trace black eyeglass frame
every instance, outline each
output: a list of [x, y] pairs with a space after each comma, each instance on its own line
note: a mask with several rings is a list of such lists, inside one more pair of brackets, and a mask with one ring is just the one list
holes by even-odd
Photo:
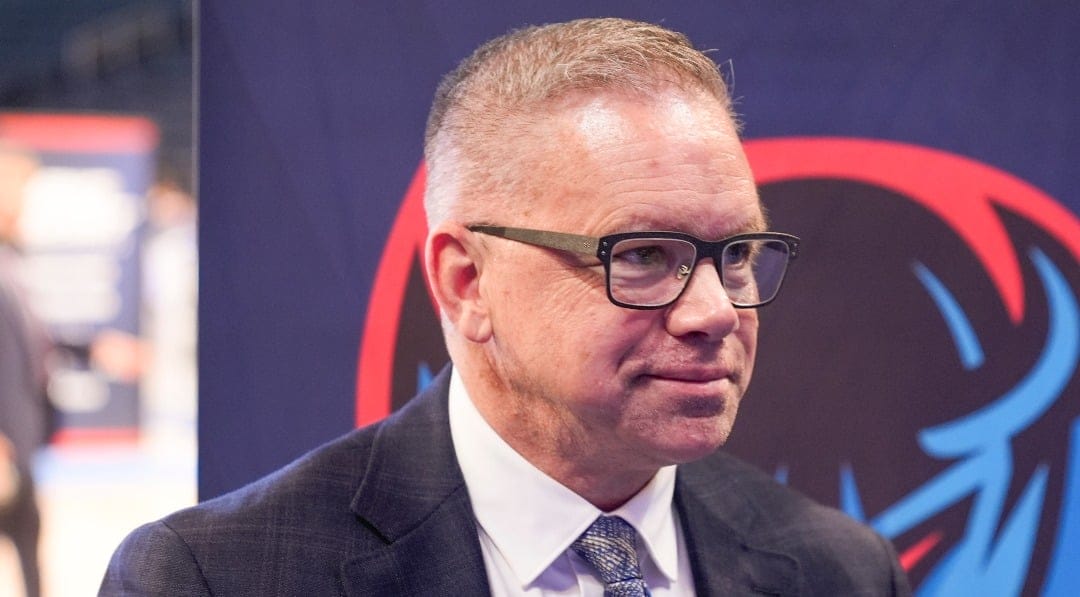
[[669, 302], [657, 305], [637, 305], [623, 302], [612, 296], [610, 270], [611, 264], [611, 248], [620, 242], [640, 238], [651, 238], [679, 240], [692, 245], [696, 252], [691, 275], [701, 260], [712, 257], [718, 274], [723, 281], [722, 262], [723, 251], [732, 243], [750, 240], [768, 240], [784, 242], [788, 250], [784, 269], [777, 284], [776, 290], [768, 300], [749, 305], [731, 304], [736, 308], [757, 308], [771, 303], [778, 295], [791, 260], [797, 258], [800, 239], [793, 235], [776, 232], [757, 232], [736, 234], [717, 241], [706, 241], [685, 233], [670, 231], [643, 231], [619, 233], [596, 237], [523, 228], [485, 225], [468, 225], [468, 230], [532, 245], [596, 257], [602, 262], [605, 270], [605, 286], [609, 300], [615, 305], [626, 308], [642, 310], [662, 309], [676, 302], [689, 284], [684, 284], [679, 293]]

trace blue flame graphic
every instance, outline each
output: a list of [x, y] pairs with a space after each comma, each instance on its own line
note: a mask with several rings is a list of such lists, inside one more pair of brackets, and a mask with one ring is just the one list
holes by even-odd
[[[894, 504], [870, 522], [874, 528], [891, 539], [970, 496], [973, 502], [963, 537], [953, 545], [916, 592], [922, 596], [971, 595], [1016, 595], [1023, 588], [1041, 515], [1049, 472], [1047, 464], [1036, 468], [1012, 512], [1003, 512], [1006, 496], [1013, 479], [1012, 438], [1035, 422], [1060, 398], [1080, 359], [1080, 313], [1075, 296], [1056, 265], [1037, 248], [1028, 253], [1045, 288], [1049, 309], [1048, 335], [1043, 351], [1029, 373], [1016, 386], [983, 407], [960, 418], [921, 430], [918, 440], [925, 454], [938, 459], [954, 461], [953, 465]], [[1071, 451], [1062, 519], [1044, 593], [1051, 596], [1080, 594], [1080, 491], [1080, 418], [1072, 426]], [[963, 310], [945, 286], [924, 265], [916, 263], [913, 270], [936, 303], [949, 328], [962, 365], [971, 371], [984, 363], [982, 346]], [[854, 473], [845, 465], [840, 474], [842, 508], [854, 518], [865, 520]]]

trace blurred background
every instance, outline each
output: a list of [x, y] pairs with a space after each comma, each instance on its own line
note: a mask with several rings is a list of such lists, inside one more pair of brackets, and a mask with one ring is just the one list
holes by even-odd
[[[195, 429], [196, 205], [193, 191], [192, 62], [192, 4], [191, 0], [0, 0], [0, 319], [0, 371], [26, 372], [25, 381], [12, 372], [0, 376], [0, 595], [24, 595], [24, 576], [16, 543], [32, 542], [35, 503], [39, 513], [40, 594], [50, 596], [94, 594], [111, 552], [126, 533], [139, 524], [196, 501]], [[4, 359], [33, 364], [7, 370]]]

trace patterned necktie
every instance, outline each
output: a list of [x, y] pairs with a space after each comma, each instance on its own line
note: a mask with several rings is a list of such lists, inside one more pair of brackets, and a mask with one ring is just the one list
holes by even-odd
[[648, 597], [649, 593], [645, 585], [640, 568], [635, 547], [636, 533], [632, 526], [620, 517], [600, 516], [571, 546], [575, 552], [596, 569], [605, 585], [604, 597]]

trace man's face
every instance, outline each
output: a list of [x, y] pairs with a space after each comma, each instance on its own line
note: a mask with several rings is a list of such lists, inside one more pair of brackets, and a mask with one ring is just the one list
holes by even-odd
[[[614, 306], [606, 296], [604, 272], [598, 260], [488, 236], [482, 240], [490, 257], [481, 279], [481, 291], [491, 305], [492, 339], [484, 346], [490, 368], [512, 397], [503, 399], [495, 427], [509, 432], [520, 451], [550, 450], [554, 458], [573, 461], [584, 469], [654, 470], [659, 466], [697, 459], [715, 450], [728, 438], [740, 399], [750, 379], [756, 346], [757, 316], [753, 309], [734, 309], [726, 297], [711, 259], [702, 262], [694, 271], [685, 292], [674, 304], [659, 310], [635, 310]], [[571, 98], [557, 108], [529, 155], [536, 173], [535, 196], [510, 221], [494, 220], [496, 224], [596, 236], [620, 232], [656, 230], [685, 232], [711, 241], [764, 227], [753, 179], [732, 122], [713, 98], [672, 91], [649, 100], [612, 94]]]

